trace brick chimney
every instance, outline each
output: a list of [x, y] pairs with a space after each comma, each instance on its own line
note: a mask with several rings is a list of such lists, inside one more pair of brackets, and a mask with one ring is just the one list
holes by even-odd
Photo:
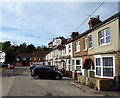
[[94, 17], [91, 17], [88, 23], [89, 25], [89, 29], [90, 29], [96, 25], [102, 22], [99, 18], [99, 14], [98, 16], [93, 18]]
[[78, 32], [72, 32], [71, 37], [72, 39], [76, 38], [79, 34]]

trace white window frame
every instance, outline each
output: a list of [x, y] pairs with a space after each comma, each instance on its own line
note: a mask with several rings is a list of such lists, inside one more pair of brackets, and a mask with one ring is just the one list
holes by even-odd
[[[102, 55], [93, 56], [95, 57], [95, 77], [104, 78], [110, 78], [111, 79], [112, 78], [113, 79], [115, 75], [115, 59], [114, 55], [106, 55], [100, 56]], [[105, 68], [103, 65], [103, 59], [101, 59], [105, 57], [112, 57], [113, 59], [113, 67], [112, 67], [113, 69], [113, 77], [111, 77], [103, 76], [103, 66]], [[100, 58], [100, 62], [101, 66], [97, 66], [97, 67], [101, 67], [101, 76], [97, 75], [96, 74], [96, 58]], [[111, 67], [111, 66], [109, 67], [110, 69]], [[106, 67], [108, 68], [108, 66]]]
[[[81, 66], [82, 62], [82, 59], [80, 58], [78, 58], [74, 60], [75, 65], [75, 69], [77, 72], [78, 73], [82, 72], [82, 65]], [[76, 70], [78, 66], [80, 66], [81, 68], [81, 70], [77, 71], [79, 70]], [[76, 63], [77, 60], [81, 61], [80, 62], [80, 64], [78, 65]]]
[[[109, 45], [110, 43], [111, 42], [106, 43], [106, 38], [109, 37], [110, 37], [110, 28], [108, 28], [110, 27], [106, 28], [102, 30], [99, 32], [98, 33], [99, 45], [100, 46]], [[103, 32], [104, 36], [100, 38], [100, 33]], [[105, 35], [108, 33], [105, 31], [109, 30], [109, 35]], [[101, 43], [101, 40], [104, 40], [104, 43]]]
[[75, 48], [76, 52], [80, 52], [80, 41], [77, 41], [75, 44], [75, 46], [76, 50]]
[[68, 48], [68, 53], [71, 53], [71, 45], [69, 43]]
[[35, 60], [36, 60], [35, 56], [34, 59]]
[[[88, 44], [89, 42], [88, 48], [91, 49], [93, 48], [92, 37], [92, 35], [89, 35], [88, 38]], [[90, 48], [90, 43], [92, 46]], [[90, 39], [91, 36], [91, 41]]]
[[87, 50], [87, 38], [84, 38], [84, 50]]

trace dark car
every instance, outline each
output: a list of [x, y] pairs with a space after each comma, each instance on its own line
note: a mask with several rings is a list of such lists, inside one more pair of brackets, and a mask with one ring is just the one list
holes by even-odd
[[40, 66], [42, 67], [35, 67], [32, 71], [31, 76], [35, 78], [36, 79], [42, 78], [49, 79], [62, 79], [63, 75], [60, 71], [56, 70], [53, 68], [45, 66]]
[[32, 72], [32, 69], [36, 67], [42, 66], [54, 68], [55, 70], [59, 70], [58, 69], [56, 66], [52, 65], [44, 65], [34, 64], [30, 66], [30, 72]]
[[2, 64], [1, 67], [3, 68], [7, 68], [8, 66], [8, 64]]
[[36, 64], [34, 64], [30, 66], [30, 71], [31, 73], [33, 68], [41, 66], [42, 65]]

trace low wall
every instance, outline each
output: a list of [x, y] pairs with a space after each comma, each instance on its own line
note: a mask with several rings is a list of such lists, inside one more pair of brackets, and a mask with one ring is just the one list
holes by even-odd
[[120, 77], [117, 78], [117, 82], [115, 77], [115, 79], [107, 79], [93, 78], [83, 76], [79, 75], [78, 82], [79, 82], [84, 85], [86, 85], [99, 91], [113, 91], [113, 90], [117, 91], [115, 90], [120, 91]]
[[98, 79], [96, 79], [96, 83], [95, 86], [96, 84], [96, 89], [99, 91], [109, 91], [113, 90], [113, 85], [114, 87], [113, 83], [113, 79], [104, 79], [106, 80], [102, 79], [104, 80]]

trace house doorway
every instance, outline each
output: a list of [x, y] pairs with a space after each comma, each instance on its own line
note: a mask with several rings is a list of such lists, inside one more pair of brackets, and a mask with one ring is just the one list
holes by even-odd
[[94, 62], [90, 59], [86, 59], [83, 65], [83, 69], [89, 70], [90, 69], [94, 70], [95, 69]]

